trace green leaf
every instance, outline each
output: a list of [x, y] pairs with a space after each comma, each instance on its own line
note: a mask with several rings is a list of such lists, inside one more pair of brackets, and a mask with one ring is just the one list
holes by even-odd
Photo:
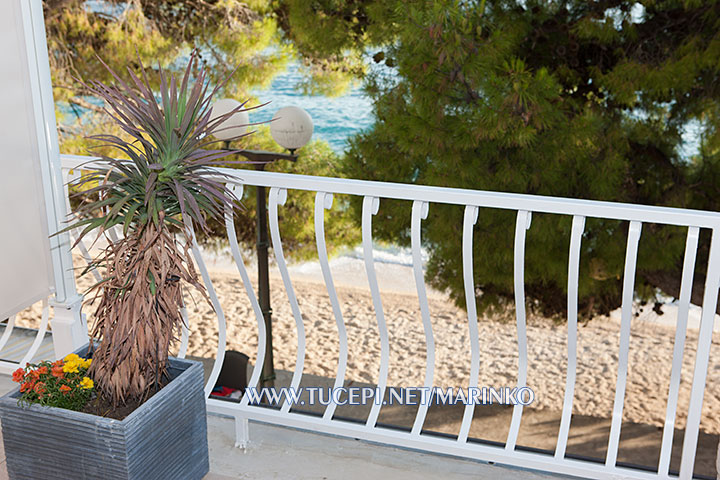
[[133, 219], [137, 210], [141, 205], [141, 203], [135, 203], [129, 208], [127, 213], [125, 214], [124, 221], [123, 232], [126, 236], [128, 232]]
[[151, 271], [148, 270], [147, 273], [150, 283], [150, 287], [149, 285], [151, 295], [155, 296], [157, 288], [156, 287], [155, 279]]

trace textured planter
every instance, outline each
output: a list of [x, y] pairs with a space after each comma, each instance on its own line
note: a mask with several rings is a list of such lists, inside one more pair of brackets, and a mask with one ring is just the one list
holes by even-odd
[[[8, 472], [11, 480], [77, 479], [200, 480], [209, 472], [205, 397], [203, 391], [203, 368], [199, 362], [170, 358], [169, 369], [172, 381], [122, 421], [63, 409], [33, 405], [25, 407], [18, 406], [19, 388], [0, 398], [0, 415]], [[81, 356], [88, 350], [84, 348], [77, 352]]]

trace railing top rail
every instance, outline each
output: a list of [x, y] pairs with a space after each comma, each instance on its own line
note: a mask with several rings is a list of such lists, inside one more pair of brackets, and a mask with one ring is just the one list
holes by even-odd
[[[383, 182], [258, 171], [246, 169], [235, 169], [219, 168], [218, 171], [228, 175], [242, 185], [273, 187], [321, 192], [407, 200], [420, 200], [428, 202], [516, 210], [526, 210], [534, 212], [633, 221], [706, 228], [720, 228], [720, 213], [697, 210], [567, 198], [419, 185]], [[92, 161], [94, 157], [74, 155], [61, 155], [63, 169], [74, 169]]]

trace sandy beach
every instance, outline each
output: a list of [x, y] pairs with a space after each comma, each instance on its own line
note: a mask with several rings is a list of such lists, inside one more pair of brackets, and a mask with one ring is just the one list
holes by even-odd
[[[664, 423], [675, 328], [647, 321], [640, 315], [633, 320], [629, 357], [630, 363], [623, 420], [661, 427]], [[425, 340], [415, 288], [409, 267], [390, 263], [377, 265], [383, 291], [382, 300], [390, 338], [390, 363], [388, 385], [408, 387], [423, 385], [426, 359]], [[573, 414], [608, 418], [612, 410], [617, 373], [619, 322], [614, 315], [594, 319], [578, 329], [578, 365]], [[337, 288], [348, 336], [349, 354], [346, 381], [376, 383], [379, 370], [380, 344], [376, 318], [368, 288], [361, 286], [365, 276], [352, 261], [338, 260], [332, 268], [338, 271]], [[303, 317], [307, 344], [304, 373], [335, 378], [339, 347], [336, 323], [326, 290], [313, 263], [290, 268]], [[528, 381], [536, 396], [533, 408], [561, 411], [564, 397], [567, 350], [567, 326], [530, 314], [527, 327], [529, 364]], [[452, 304], [442, 293], [431, 291], [429, 304], [436, 346], [434, 385], [440, 387], [464, 387], [468, 385], [470, 370], [470, 347], [466, 313]], [[517, 379], [517, 336], [513, 311], [502, 318], [480, 318], [479, 323], [481, 353], [479, 386], [513, 386]], [[210, 262], [212, 280], [227, 320], [228, 348], [246, 353], [254, 364], [257, 350], [256, 320], [246, 296], [239, 275], [222, 262]], [[275, 367], [284, 370], [294, 370], [297, 344], [295, 323], [279, 274], [276, 270], [271, 273]], [[191, 332], [188, 355], [214, 358], [217, 346], [217, 318], [209, 306], [195, 294], [188, 304]], [[717, 349], [720, 338], [715, 333], [703, 411], [702, 429], [707, 433], [720, 434], [720, 354]], [[676, 428], [683, 428], [687, 412], [698, 330], [688, 328]], [[38, 305], [18, 315], [18, 325], [36, 325], [40, 310]], [[90, 278], [81, 278], [79, 289], [90, 285]], [[92, 307], [84, 307], [91, 320]]]

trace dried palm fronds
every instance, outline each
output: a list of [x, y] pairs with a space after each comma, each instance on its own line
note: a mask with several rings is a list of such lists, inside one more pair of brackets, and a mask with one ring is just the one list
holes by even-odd
[[104, 395], [120, 404], [130, 401], [142, 401], [152, 388], [158, 388], [164, 374], [170, 345], [176, 338], [183, 320], [178, 307], [182, 300], [182, 282], [189, 284], [202, 291], [203, 287], [194, 269], [189, 244], [180, 249], [175, 237], [161, 221], [157, 227], [151, 223], [141, 230], [134, 230], [121, 241], [109, 244], [98, 260], [105, 265], [106, 280], [95, 291], [95, 300], [99, 300], [95, 313], [96, 321], [90, 336], [103, 339], [94, 350], [91, 372], [97, 380], [97, 389]]

